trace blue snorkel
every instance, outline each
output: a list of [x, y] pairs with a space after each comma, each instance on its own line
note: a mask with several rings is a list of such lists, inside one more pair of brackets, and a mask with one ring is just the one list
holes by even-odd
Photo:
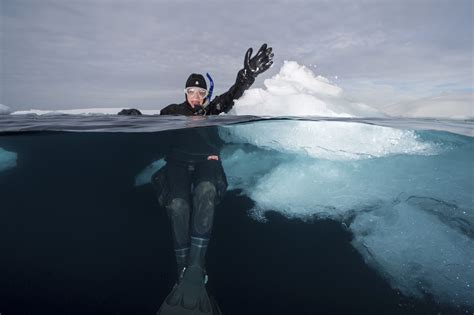
[[210, 83], [208, 94], [206, 98], [205, 105], [206, 106], [210, 103], [212, 96], [213, 92], [214, 84], [213, 80], [209, 73], [206, 73], [206, 77], [207, 77]]

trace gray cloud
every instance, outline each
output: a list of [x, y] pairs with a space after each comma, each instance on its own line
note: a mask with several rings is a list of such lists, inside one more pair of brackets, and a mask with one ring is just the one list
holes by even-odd
[[203, 1], [69, 1], [1, 0], [1, 87], [0, 102], [15, 110], [32, 108], [46, 109], [84, 107], [125, 107], [158, 108], [183, 99], [182, 86], [190, 72], [211, 72], [216, 82], [216, 92], [224, 92], [233, 82], [237, 71], [242, 67], [243, 55], [249, 46], [257, 47], [267, 41], [275, 50], [276, 65], [259, 79], [255, 86], [261, 86], [264, 79], [276, 73], [284, 60], [294, 60], [307, 66], [316, 65], [315, 72], [329, 78], [338, 77], [335, 82], [360, 101], [380, 106], [447, 90], [472, 90], [472, 2], [460, 0], [408, 1]]

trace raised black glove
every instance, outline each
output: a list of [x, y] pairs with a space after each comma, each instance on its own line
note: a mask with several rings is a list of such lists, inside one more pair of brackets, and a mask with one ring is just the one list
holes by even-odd
[[274, 55], [272, 52], [272, 48], [270, 47], [267, 48], [267, 44], [263, 44], [255, 56], [251, 58], [251, 56], [253, 51], [252, 47], [248, 49], [245, 55], [244, 63], [244, 67], [246, 74], [251, 76], [254, 78], [258, 76], [261, 73], [267, 70], [273, 63], [272, 59]]

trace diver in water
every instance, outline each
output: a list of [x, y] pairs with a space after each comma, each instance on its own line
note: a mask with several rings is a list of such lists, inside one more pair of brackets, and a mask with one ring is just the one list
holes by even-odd
[[[152, 181], [157, 191], [159, 203], [166, 208], [171, 222], [178, 273], [178, 281], [157, 313], [161, 315], [178, 314], [220, 314], [218, 306], [208, 295], [206, 290], [207, 276], [205, 268], [205, 256], [211, 234], [215, 207], [222, 199], [227, 188], [227, 182], [219, 156], [219, 150], [212, 142], [212, 128], [196, 128], [176, 132], [169, 152], [166, 156], [166, 165], [153, 175]], [[169, 105], [161, 110], [160, 115], [216, 115], [230, 110], [234, 104], [234, 100], [240, 98], [243, 94], [254, 82], [256, 77], [271, 66], [273, 57], [272, 48], [263, 43], [256, 55], [252, 58], [252, 47], [247, 50], [244, 61], [244, 68], [238, 72], [235, 84], [225, 93], [216, 97], [211, 101], [205, 97], [209, 94], [205, 78], [199, 74], [191, 74], [186, 82], [185, 89], [186, 99], [183, 103]]]

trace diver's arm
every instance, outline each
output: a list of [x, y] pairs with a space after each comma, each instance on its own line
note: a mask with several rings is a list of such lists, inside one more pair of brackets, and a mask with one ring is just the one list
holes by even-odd
[[180, 109], [178, 104], [173, 104], [169, 105], [160, 110], [160, 115], [177, 115], [182, 114], [179, 112], [179, 108]]
[[234, 100], [240, 98], [247, 89], [254, 83], [255, 79], [254, 77], [250, 76], [246, 73], [245, 69], [242, 69], [238, 72], [237, 77], [235, 82], [228, 91], [214, 98], [207, 107], [208, 113], [210, 115], [217, 115], [223, 112], [227, 113], [227, 112], [231, 110], [234, 104]]
[[248, 49], [245, 55], [244, 62], [244, 68], [238, 72], [235, 84], [225, 93], [216, 97], [208, 106], [207, 112], [211, 115], [217, 115], [221, 113], [230, 111], [234, 104], [234, 100], [239, 98], [243, 95], [244, 91], [250, 87], [254, 82], [256, 77], [268, 69], [273, 63], [273, 57], [272, 48], [267, 46], [266, 44], [263, 44], [255, 56], [251, 58], [252, 52], [252, 48]]

